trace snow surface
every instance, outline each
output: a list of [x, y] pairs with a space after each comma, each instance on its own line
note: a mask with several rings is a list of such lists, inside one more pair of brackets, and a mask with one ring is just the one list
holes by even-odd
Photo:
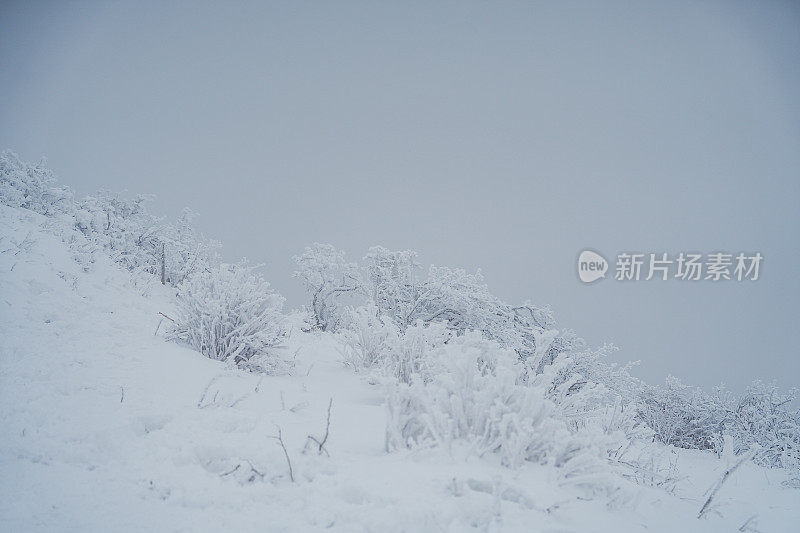
[[[340, 341], [326, 333], [304, 333], [295, 326], [283, 349], [297, 356], [293, 376], [262, 376], [241, 371], [155, 335], [162, 313], [169, 315], [174, 306], [172, 290], [154, 283], [142, 297], [142, 286], [100, 254], [88, 273], [72, 258], [70, 248], [47, 229], [47, 219], [29, 211], [0, 206], [0, 491], [0, 531], [465, 531], [735, 531], [754, 515], [749, 525], [763, 531], [800, 531], [800, 491], [781, 486], [783, 472], [746, 464], [727, 481], [715, 501], [719, 512], [701, 521], [696, 518], [706, 492], [729, 463], [709, 453], [665, 448], [665, 453], [677, 459], [679, 481], [673, 493], [641, 484], [630, 501], [585, 500], [575, 488], [561, 485], [551, 468], [530, 464], [516, 471], [502, 467], [494, 457], [479, 458], [460, 448], [386, 453], [383, 389], [341, 364]], [[323, 437], [329, 399], [332, 403], [328, 456], [307, 447], [308, 435]], [[290, 457], [296, 482], [291, 480], [284, 453], [275, 437], [279, 426]]]

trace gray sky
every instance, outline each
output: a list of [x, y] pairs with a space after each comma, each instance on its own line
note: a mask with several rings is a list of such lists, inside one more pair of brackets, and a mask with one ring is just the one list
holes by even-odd
[[[552, 304], [562, 326], [571, 327], [593, 344], [611, 340], [622, 347], [617, 359], [643, 361], [636, 374], [659, 383], [670, 373], [706, 387], [723, 381], [737, 391], [752, 379], [777, 379], [783, 387], [800, 385], [797, 343], [800, 209], [800, 5], [792, 2], [418, 2], [180, 3], [4, 2], [0, 8], [0, 148], [11, 148], [30, 161], [45, 155], [61, 180], [83, 195], [99, 188], [156, 193], [155, 212], [174, 215], [185, 205], [201, 212], [200, 229], [223, 242], [226, 259], [247, 258], [268, 264], [266, 275], [293, 307], [302, 304], [302, 289], [291, 277], [291, 256], [313, 241], [332, 242], [358, 260], [371, 245], [418, 250], [426, 263], [482, 269], [493, 292], [508, 300]], [[575, 274], [575, 256], [588, 246], [612, 259], [618, 251], [667, 252], [761, 251], [765, 257], [760, 280], [752, 283], [618, 282], [608, 279], [585, 287]]]

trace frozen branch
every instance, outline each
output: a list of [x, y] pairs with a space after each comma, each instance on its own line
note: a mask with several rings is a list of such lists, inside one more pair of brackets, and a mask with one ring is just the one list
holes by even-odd
[[731, 467], [729, 467], [717, 481], [713, 487], [709, 496], [700, 511], [697, 518], [700, 519], [707, 513], [713, 500], [723, 485], [732, 474], [745, 462], [751, 459], [755, 455], [755, 450], [751, 450], [750, 452], [743, 454], [739, 460]]
[[327, 412], [327, 417], [325, 433], [323, 439], [318, 439], [309, 434], [307, 438], [317, 444], [318, 448], [318, 454], [322, 455], [323, 451], [327, 456], [330, 456], [328, 451], [324, 447], [326, 443], [329, 436], [330, 420], [331, 411], [332, 403], [332, 397], [329, 401]]
[[276, 439], [283, 450], [288, 466], [290, 479], [293, 483], [295, 480], [293, 473], [293, 469], [287, 449], [284, 442], [282, 438], [282, 434], [280, 426], [276, 426], [278, 432], [277, 436], [270, 437]]

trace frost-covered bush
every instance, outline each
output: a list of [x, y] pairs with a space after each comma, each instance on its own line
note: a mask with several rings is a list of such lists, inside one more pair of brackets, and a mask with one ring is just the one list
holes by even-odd
[[[345, 261], [343, 253], [329, 245], [315, 244], [295, 259], [299, 270], [294, 274], [302, 280], [310, 296], [310, 307], [320, 329], [338, 331], [348, 322], [342, 301], [347, 297], [352, 305], [373, 305], [377, 316], [389, 320], [402, 332], [420, 322], [424, 325], [442, 323], [459, 336], [468, 330], [479, 331], [487, 338], [515, 351], [521, 359], [535, 358], [535, 365], [528, 365], [538, 373], [560, 355], [582, 349], [584, 342], [569, 330], [557, 331], [551, 309], [537, 307], [528, 303], [518, 306], [506, 304], [490, 292], [479, 271], [473, 274], [460, 269], [430, 266], [426, 278], [420, 275], [421, 269], [414, 251], [394, 251], [378, 246], [371, 248], [364, 258], [362, 267]], [[547, 349], [542, 349], [536, 338], [554, 329], [556, 334], [547, 338]]]
[[160, 269], [160, 246], [158, 236], [159, 219], [148, 212], [145, 205], [148, 197], [140, 195], [130, 200], [119, 195], [104, 191], [100, 191], [94, 195], [87, 196], [78, 202], [75, 211], [75, 227], [92, 243], [109, 254], [113, 260], [132, 272], [144, 272], [155, 276]]
[[735, 453], [743, 453], [755, 445], [759, 448], [752, 459], [761, 466], [793, 468], [800, 468], [800, 414], [793, 405], [794, 391], [784, 394], [779, 393], [776, 386], [755, 382], [739, 398], [719, 387], [710, 394], [696, 388], [683, 385], [677, 378], [669, 377], [664, 387], [647, 386], [642, 388], [639, 404], [639, 418], [652, 429], [657, 439], [662, 442], [684, 448], [713, 450], [719, 452], [726, 437], [732, 441]]
[[394, 337], [389, 337], [387, 344], [389, 348], [382, 362], [383, 374], [402, 383], [427, 382], [433, 379], [440, 370], [435, 351], [451, 340], [452, 334], [443, 323], [433, 323], [425, 326], [421, 321]]
[[280, 312], [284, 299], [273, 291], [263, 277], [244, 263], [234, 264], [223, 264], [206, 272], [193, 272], [178, 288], [178, 312], [174, 322], [168, 332], [168, 338], [185, 342], [211, 359], [220, 360], [231, 360], [239, 364], [257, 367], [274, 372], [286, 370], [288, 363], [276, 355], [274, 348], [279, 344], [283, 335], [283, 318]]
[[46, 216], [53, 216], [60, 213], [71, 213], [73, 206], [73, 193], [69, 188], [58, 185], [53, 173], [48, 169], [44, 159], [39, 163], [34, 165], [20, 161], [17, 155], [10, 151], [3, 151], [0, 155], [0, 200], [3, 204], [13, 207], [25, 208]]
[[583, 405], [589, 405], [593, 408], [613, 405], [621, 400], [627, 404], [636, 403], [642, 385], [640, 381], [630, 375], [629, 370], [633, 364], [619, 366], [607, 360], [608, 355], [616, 351], [616, 347], [608, 344], [596, 349], [587, 349], [569, 352], [546, 364], [541, 364], [542, 351], [547, 358], [551, 343], [558, 335], [557, 330], [549, 330], [537, 335], [537, 351], [529, 358], [525, 360], [525, 380], [540, 384], [548, 391], [549, 397], [566, 408], [580, 400]]
[[[336, 331], [341, 325], [347, 297], [356, 298], [363, 296], [364, 287], [357, 265], [346, 261], [343, 252], [328, 244], [316, 243], [312, 246], [306, 248], [302, 254], [293, 257], [297, 267], [294, 276], [300, 279], [310, 296], [310, 310], [315, 321], [315, 326], [324, 331]], [[358, 299], [350, 303], [359, 303]]]
[[158, 227], [156, 235], [159, 243], [163, 245], [162, 250], [155, 249], [157, 255], [164, 250], [166, 282], [176, 286], [194, 272], [206, 271], [218, 263], [218, 250], [220, 246], [219, 242], [209, 239], [197, 231], [193, 223], [198, 214], [186, 207], [180, 216], [174, 224], [162, 224]]
[[388, 404], [387, 449], [407, 447], [445, 445], [455, 440], [464, 440], [470, 443], [478, 455], [493, 452], [499, 453], [504, 464], [517, 467], [523, 460], [540, 460], [546, 455], [559, 428], [550, 415], [555, 407], [537, 389], [517, 384], [519, 365], [516, 355], [475, 333], [469, 333], [431, 351], [428, 356], [437, 371], [429, 374], [427, 380], [412, 380], [408, 383], [398, 382], [388, 386]]
[[186, 208], [175, 224], [167, 223], [147, 211], [146, 203], [150, 198], [141, 194], [130, 200], [119, 194], [102, 191], [79, 201], [75, 214], [75, 225], [87, 239], [107, 252], [118, 263], [131, 272], [161, 276], [162, 260], [165, 268], [165, 282], [174, 285], [180, 284], [191, 272], [206, 270], [216, 263], [216, 251], [220, 244], [206, 238], [197, 232], [191, 222], [197, 214]]
[[792, 390], [787, 394], [781, 394], [775, 384], [766, 384], [756, 381], [748, 387], [745, 393], [733, 403], [729, 419], [725, 425], [725, 431], [733, 437], [736, 454], [748, 450], [754, 445], [758, 445], [758, 450], [755, 454], [753, 460], [762, 466], [791, 468], [797, 472], [800, 468], [800, 412], [793, 407], [796, 391]]
[[392, 321], [385, 317], [378, 316], [377, 308], [373, 305], [366, 305], [355, 309], [349, 308], [346, 314], [346, 326], [342, 328], [341, 335], [343, 343], [343, 357], [345, 364], [352, 367], [357, 371], [379, 367], [385, 364], [390, 352], [397, 343], [400, 334], [399, 330]]
[[375, 375], [384, 377], [404, 383], [415, 381], [427, 381], [436, 370], [431, 352], [449, 340], [453, 333], [442, 323], [433, 323], [425, 326], [421, 321], [401, 331], [387, 316], [379, 316], [376, 306], [370, 304], [358, 308], [349, 310], [346, 316], [346, 326], [339, 332], [343, 343], [344, 362], [357, 370], [372, 369]]
[[715, 446], [716, 435], [722, 435], [725, 426], [727, 415], [726, 400], [722, 394], [709, 395], [696, 388], [685, 385], [675, 377], [669, 376], [664, 386], [647, 386], [641, 393], [639, 405], [639, 418], [652, 429], [656, 438], [663, 443], [683, 448], [712, 450]]
[[547, 398], [541, 387], [520, 383], [521, 363], [513, 351], [506, 349], [474, 332], [467, 332], [433, 349], [429, 355], [431, 372], [427, 373], [425, 380], [412, 380], [408, 383], [396, 382], [388, 386], [388, 418], [386, 444], [388, 450], [409, 447], [449, 445], [453, 441], [466, 441], [478, 456], [491, 453], [498, 454], [503, 464], [514, 468], [527, 461], [551, 465], [557, 468], [565, 482], [584, 486], [591, 492], [598, 488], [605, 490], [609, 481], [605, 464], [609, 449], [619, 446], [620, 435], [614, 430], [604, 431], [600, 425], [586, 425], [572, 430], [559, 415], [556, 405]]
[[[598, 429], [602, 434], [617, 437], [614, 442], [637, 440], [651, 437], [652, 433], [638, 417], [637, 405], [630, 395], [622, 394], [609, 388], [600, 382], [587, 379], [582, 372], [583, 368], [570, 357], [564, 357], [557, 360], [531, 379], [530, 374], [526, 372], [524, 379], [527, 383], [542, 390], [546, 398], [554, 403], [558, 415], [567, 425], [570, 430], [578, 432], [588, 428]], [[615, 445], [607, 449], [610, 456], [617, 456]]]
[[175, 286], [192, 272], [206, 269], [217, 263], [216, 252], [219, 244], [200, 235], [191, 223], [196, 214], [186, 209], [176, 223], [168, 223], [148, 212], [146, 205], [149, 198], [141, 194], [130, 200], [122, 195], [102, 191], [79, 200], [75, 200], [69, 188], [61, 186], [43, 161], [35, 165], [22, 162], [14, 153], [7, 151], [0, 154], [0, 201], [9, 206], [28, 209], [46, 216], [48, 229], [68, 243], [76, 260], [87, 270], [95, 260], [94, 255], [102, 250], [139, 280], [144, 275], [160, 277], [162, 260], [165, 267], [165, 282]]

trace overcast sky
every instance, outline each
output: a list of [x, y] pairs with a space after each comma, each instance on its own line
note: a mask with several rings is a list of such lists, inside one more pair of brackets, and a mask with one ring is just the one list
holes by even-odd
[[[154, 212], [175, 215], [185, 205], [201, 213], [200, 229], [223, 242], [225, 258], [267, 262], [266, 276], [294, 307], [302, 304], [302, 288], [291, 276], [292, 256], [314, 241], [331, 242], [357, 260], [372, 245], [418, 250], [424, 263], [482, 269], [492, 290], [506, 300], [552, 304], [562, 326], [573, 328], [593, 345], [612, 340], [621, 347], [618, 360], [642, 360], [636, 374], [659, 383], [670, 373], [702, 387], [724, 382], [737, 391], [752, 379], [777, 379], [782, 387], [800, 385], [797, 326], [800, 322], [800, 208], [800, 4], [793, 2], [395, 2], [215, 2], [52, 3], [4, 1], [0, 7], [0, 145], [31, 161], [45, 156], [61, 180], [83, 195], [99, 188], [155, 193]], [[612, 259], [619, 251], [664, 252], [760, 251], [765, 257], [758, 282], [617, 282], [610, 278], [585, 286], [576, 278], [576, 255], [588, 246]]]

